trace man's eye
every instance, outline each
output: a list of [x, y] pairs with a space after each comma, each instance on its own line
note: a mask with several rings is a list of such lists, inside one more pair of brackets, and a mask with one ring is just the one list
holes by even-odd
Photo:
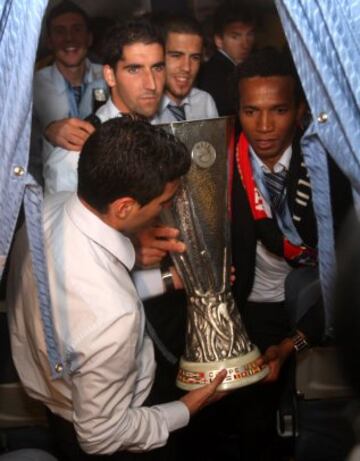
[[286, 108], [277, 108], [276, 111], [276, 113], [280, 114], [284, 114], [288, 112], [288, 109]]
[[59, 35], [64, 35], [66, 32], [67, 31], [63, 28], [54, 28], [53, 31], [54, 34]]
[[164, 71], [165, 67], [165, 65], [163, 64], [159, 64], [154, 66], [155, 71], [160, 72]]
[[139, 69], [139, 67], [135, 66], [129, 66], [127, 69], [128, 73], [133, 74], [134, 74], [138, 73]]
[[80, 33], [81, 33], [85, 31], [85, 28], [81, 25], [77, 26], [75, 26], [73, 30], [75, 31], [73, 32]]
[[245, 115], [249, 116], [253, 115], [255, 111], [252, 109], [244, 109], [243, 112]]

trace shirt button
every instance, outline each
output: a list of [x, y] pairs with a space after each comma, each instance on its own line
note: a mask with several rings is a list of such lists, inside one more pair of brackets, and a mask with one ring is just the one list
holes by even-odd
[[324, 112], [322, 112], [318, 115], [317, 120], [320, 123], [326, 123], [328, 120], [328, 114]]
[[15, 175], [16, 176], [20, 177], [24, 175], [25, 173], [25, 169], [23, 167], [19, 166], [15, 166], [13, 171]]

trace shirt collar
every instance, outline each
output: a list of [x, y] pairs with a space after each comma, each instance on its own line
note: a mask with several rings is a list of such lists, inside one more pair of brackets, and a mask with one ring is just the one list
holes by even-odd
[[191, 93], [192, 89], [187, 96], [179, 103], [181, 104], [177, 104], [172, 100], [170, 99], [168, 95], [164, 94], [161, 100], [159, 110], [158, 112], [162, 113], [166, 108], [167, 108], [168, 104], [174, 105], [178, 105], [180, 106], [186, 104], [190, 104]]
[[[63, 92], [67, 91], [67, 86], [68, 84], [66, 80], [59, 70], [55, 62], [52, 66], [52, 71], [51, 69], [52, 77], [52, 81], [54, 82], [55, 86], [59, 93], [63, 93]], [[95, 79], [92, 71], [90, 62], [87, 58], [85, 61], [86, 68], [84, 78], [82, 83], [87, 84], [91, 82]]]
[[[284, 169], [289, 170], [290, 163], [292, 155], [292, 146], [290, 145], [284, 152], [281, 157], [276, 163], [273, 168], [273, 172], [278, 173], [282, 171]], [[256, 154], [252, 147], [250, 146], [249, 145], [249, 150], [252, 157], [254, 161], [256, 161], [258, 165], [260, 165], [264, 172], [270, 172], [270, 170], [262, 161]]]
[[68, 215], [70, 219], [79, 230], [88, 237], [111, 253], [118, 260], [125, 265], [128, 270], [132, 270], [135, 263], [135, 250], [129, 238], [125, 237], [122, 233], [111, 227], [104, 222], [81, 203], [76, 193], [73, 193], [65, 204], [65, 211]]
[[222, 49], [218, 49], [218, 51], [222, 54], [228, 59], [236, 66], [237, 65], [235, 61], [223, 50]]
[[115, 105], [112, 100], [111, 96], [110, 96], [106, 103], [103, 105], [97, 110], [96, 115], [100, 118], [101, 122], [104, 122], [112, 118], [119, 117], [123, 116], [122, 115], [118, 108]]

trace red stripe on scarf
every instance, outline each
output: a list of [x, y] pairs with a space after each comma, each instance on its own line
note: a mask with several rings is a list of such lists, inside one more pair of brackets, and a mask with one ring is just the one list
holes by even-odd
[[239, 173], [248, 198], [252, 214], [255, 220], [263, 219], [268, 217], [264, 209], [263, 200], [257, 187], [253, 176], [252, 167], [249, 154], [249, 144], [244, 134], [241, 134], [238, 144], [236, 154], [236, 160]]

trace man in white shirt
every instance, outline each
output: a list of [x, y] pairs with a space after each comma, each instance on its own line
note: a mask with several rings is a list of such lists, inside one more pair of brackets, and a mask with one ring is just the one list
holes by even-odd
[[[45, 335], [40, 317], [38, 295], [32, 270], [25, 226], [21, 229], [15, 243], [8, 288], [9, 320], [14, 361], [25, 388], [31, 396], [42, 401], [50, 410], [50, 424], [56, 440], [60, 459], [87, 460], [87, 454], [116, 454], [109, 459], [137, 459], [136, 454], [126, 453], [153, 449], [165, 445], [170, 432], [187, 425], [190, 415], [220, 396], [214, 392], [226, 373], [221, 372], [210, 385], [184, 395], [179, 401], [153, 406], [150, 393], [155, 370], [152, 342], [145, 332], [145, 318], [141, 302], [130, 273], [134, 265], [135, 251], [128, 236], [150, 223], [170, 201], [178, 186], [180, 176], [186, 173], [190, 165], [190, 156], [185, 147], [172, 136], [144, 121], [116, 118], [103, 124], [86, 142], [80, 158], [78, 193], [53, 194], [44, 203], [44, 237], [55, 335], [68, 370], [60, 379], [52, 380], [48, 362]], [[159, 269], [136, 274], [134, 278], [140, 294], [145, 297], [164, 291]], [[174, 273], [175, 284], [180, 287], [180, 281]]]
[[164, 24], [165, 44], [165, 55], [166, 79], [165, 92], [160, 104], [158, 112], [152, 123], [168, 123], [174, 121], [214, 118], [218, 116], [218, 114], [215, 103], [212, 97], [206, 92], [194, 87], [195, 80], [199, 71], [202, 58], [203, 48], [203, 37], [200, 25], [194, 18], [178, 16], [169, 18]]
[[[96, 114], [101, 122], [125, 114], [131, 114], [149, 118], [153, 116], [157, 109], [162, 95], [165, 82], [164, 54], [162, 38], [158, 30], [145, 20], [138, 19], [123, 22], [113, 27], [108, 33], [104, 41], [103, 57], [104, 61], [104, 78], [110, 89], [111, 96], [107, 103], [98, 110]], [[56, 147], [52, 152], [46, 154], [44, 158], [43, 174], [45, 182], [45, 194], [61, 191], [75, 191], [77, 186], [77, 178], [76, 169], [79, 157], [79, 151], [71, 151]]]

